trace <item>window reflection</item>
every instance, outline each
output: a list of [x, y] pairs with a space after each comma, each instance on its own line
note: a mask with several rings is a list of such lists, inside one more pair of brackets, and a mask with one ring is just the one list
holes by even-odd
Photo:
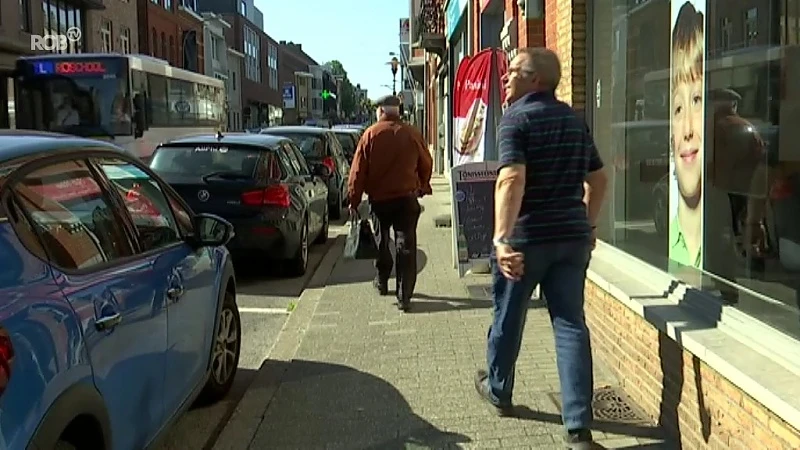
[[[43, 12], [43, 34], [66, 34], [69, 29], [73, 27], [80, 29], [83, 33], [82, 22], [82, 18], [85, 12], [80, 8], [61, 2], [54, 0], [43, 0], [42, 4]], [[54, 49], [53, 53], [78, 53], [83, 52], [82, 39], [74, 42], [68, 41], [68, 47], [66, 50]]]
[[[726, 300], [733, 305], [788, 333], [800, 337], [800, 149], [800, 82], [800, 16], [796, 2], [781, 2], [778, 10], [750, 2], [653, 0], [637, 5], [621, 0], [595, 4], [593, 46], [594, 134], [612, 179], [604, 239], [630, 253]], [[699, 106], [695, 127], [703, 137], [700, 146], [702, 206], [700, 210], [702, 257], [696, 270], [684, 261], [669, 258], [680, 201], [679, 170], [684, 163], [676, 137], [692, 134], [680, 132], [676, 116], [691, 110], [675, 106]], [[687, 4], [695, 6], [705, 19], [702, 86], [678, 103], [673, 28], [679, 9]]]

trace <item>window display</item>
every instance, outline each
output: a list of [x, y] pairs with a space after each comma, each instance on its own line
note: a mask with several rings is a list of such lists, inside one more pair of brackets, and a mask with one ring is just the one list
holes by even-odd
[[782, 331], [800, 339], [800, 82], [800, 1], [774, 2], [763, 0], [736, 3], [723, 0], [616, 0], [594, 4], [592, 23], [592, 70], [594, 93], [593, 132], [612, 178], [603, 238], [611, 244], [694, 285]]

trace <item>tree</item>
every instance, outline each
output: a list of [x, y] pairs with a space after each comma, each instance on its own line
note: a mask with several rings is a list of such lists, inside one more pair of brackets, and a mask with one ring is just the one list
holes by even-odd
[[325, 64], [327, 65], [333, 75], [342, 77], [341, 92], [338, 92], [338, 95], [341, 100], [341, 106], [342, 114], [346, 117], [352, 117], [356, 112], [357, 106], [357, 96], [354, 88], [347, 75], [347, 73], [340, 61], [336, 60], [333, 60]]

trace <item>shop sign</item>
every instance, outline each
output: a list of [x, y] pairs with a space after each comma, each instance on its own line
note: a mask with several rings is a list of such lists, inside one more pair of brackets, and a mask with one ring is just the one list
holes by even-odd
[[446, 7], [446, 27], [447, 37], [448, 41], [452, 37], [459, 22], [468, 4], [468, 0], [448, 0]]

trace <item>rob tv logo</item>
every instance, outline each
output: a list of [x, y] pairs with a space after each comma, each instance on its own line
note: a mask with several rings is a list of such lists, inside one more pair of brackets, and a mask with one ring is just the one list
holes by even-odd
[[31, 50], [58, 51], [64, 51], [68, 49], [70, 43], [74, 43], [81, 40], [82, 33], [80, 29], [76, 27], [70, 27], [65, 34], [57, 34], [31, 35]]

